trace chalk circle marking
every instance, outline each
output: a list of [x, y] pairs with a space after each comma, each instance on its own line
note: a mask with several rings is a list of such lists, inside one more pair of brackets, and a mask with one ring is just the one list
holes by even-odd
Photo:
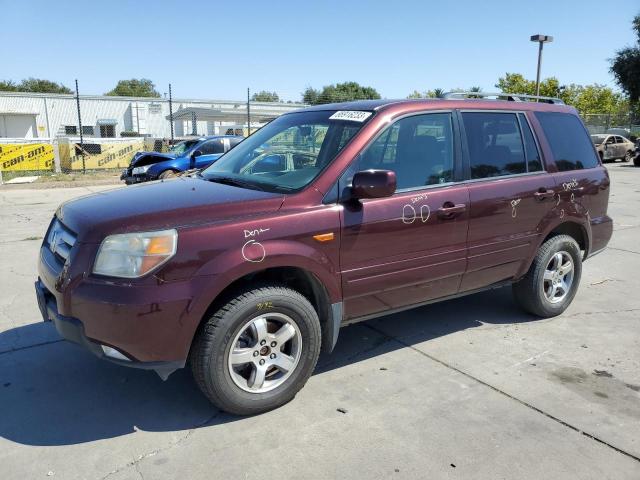
[[[420, 214], [422, 222], [425, 223], [429, 220], [430, 216], [430, 207], [427, 205], [422, 205], [420, 208]], [[426, 211], [426, 216], [425, 214]]]
[[[264, 247], [261, 243], [254, 240], [249, 240], [243, 245], [242, 250], [242, 255], [245, 260], [249, 262], [256, 263], [260, 263], [265, 259], [266, 255], [266, 251]], [[247, 250], [255, 247], [257, 247], [262, 250], [262, 255], [258, 258], [250, 258], [247, 254], [249, 250]]]
[[[402, 221], [406, 224], [410, 224], [414, 222], [417, 216], [417, 213], [415, 209], [412, 205], [406, 204], [403, 208], [402, 217]], [[409, 214], [408, 209], [412, 210]]]

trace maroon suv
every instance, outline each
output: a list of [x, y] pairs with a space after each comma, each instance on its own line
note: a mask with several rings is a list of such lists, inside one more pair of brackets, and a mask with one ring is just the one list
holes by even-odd
[[62, 336], [117, 364], [155, 370], [163, 378], [189, 362], [199, 387], [214, 404], [227, 411], [242, 414], [262, 412], [290, 401], [311, 375], [321, 349], [332, 351], [342, 325], [511, 283], [516, 301], [528, 312], [545, 318], [562, 313], [576, 296], [583, 260], [604, 249], [612, 234], [612, 221], [607, 215], [610, 180], [575, 109], [558, 104], [478, 99], [366, 101], [313, 107], [281, 116], [248, 138], [200, 174], [99, 193], [65, 203], [57, 211], [42, 244], [36, 288], [44, 319], [53, 321]]

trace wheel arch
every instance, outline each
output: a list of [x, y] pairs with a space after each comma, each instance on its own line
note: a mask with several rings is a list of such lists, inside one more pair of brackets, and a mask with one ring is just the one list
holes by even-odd
[[574, 218], [568, 217], [568, 219], [557, 223], [547, 228], [539, 237], [540, 241], [534, 245], [529, 256], [516, 276], [516, 280], [524, 276], [530, 268], [540, 247], [551, 237], [564, 234], [572, 237], [578, 244], [580, 249], [583, 253], [583, 260], [588, 257], [591, 247], [591, 241], [590, 230], [583, 224]]
[[327, 288], [317, 275], [311, 271], [299, 266], [284, 265], [266, 267], [260, 270], [250, 272], [242, 275], [229, 282], [211, 301], [199, 321], [191, 340], [190, 350], [201, 327], [212, 314], [244, 290], [248, 290], [258, 285], [273, 284], [281, 285], [296, 291], [304, 296], [311, 304], [317, 313], [320, 321], [322, 340], [322, 350], [330, 352], [336, 344], [340, 324], [342, 320], [342, 302], [332, 303], [331, 297]]

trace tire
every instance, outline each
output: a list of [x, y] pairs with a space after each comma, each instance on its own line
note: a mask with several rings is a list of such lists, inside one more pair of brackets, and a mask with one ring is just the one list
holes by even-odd
[[631, 151], [627, 151], [625, 155], [622, 160], [624, 162], [628, 162], [632, 160], [633, 158], [633, 152]]
[[161, 179], [166, 179], [171, 178], [176, 176], [177, 172], [173, 170], [169, 169], [170, 170], [166, 170], [161, 173], [158, 178]]
[[[533, 262], [527, 274], [512, 286], [515, 300], [525, 311], [540, 317], [547, 318], [559, 315], [570, 305], [577, 291], [581, 279], [582, 260], [580, 248], [576, 241], [569, 235], [558, 235], [548, 239], [539, 249]], [[560, 258], [555, 255], [562, 255], [561, 265], [567, 265], [570, 258], [572, 266], [570, 282], [567, 273], [562, 275], [566, 268], [555, 271], [556, 261]], [[562, 295], [563, 289], [561, 285], [568, 286]], [[558, 288], [554, 288], [554, 281], [558, 282]]]
[[[310, 377], [316, 365], [321, 345], [321, 330], [318, 315], [308, 300], [298, 292], [282, 286], [271, 285], [248, 290], [237, 295], [205, 321], [197, 333], [190, 354], [190, 361], [194, 379], [207, 398], [221, 410], [238, 415], [253, 415], [271, 410], [291, 401]], [[274, 365], [286, 360], [288, 371]], [[290, 339], [277, 345], [276, 340], [285, 339], [287, 334], [293, 335]], [[266, 319], [266, 327], [257, 328], [262, 318]], [[265, 378], [258, 374], [259, 368], [266, 372]], [[263, 347], [260, 338], [267, 339]], [[241, 361], [232, 366], [232, 361]], [[284, 328], [285, 333], [277, 337]], [[259, 362], [264, 364], [261, 368]]]

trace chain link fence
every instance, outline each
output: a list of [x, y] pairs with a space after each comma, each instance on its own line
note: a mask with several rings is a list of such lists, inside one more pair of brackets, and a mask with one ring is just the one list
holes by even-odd
[[[0, 92], [0, 182], [17, 177], [102, 172], [111, 172], [115, 176], [128, 166], [134, 154], [139, 151], [168, 152], [172, 146], [181, 141], [206, 136], [222, 135], [247, 136], [281, 114], [313, 104], [337, 103], [352, 100], [354, 95], [348, 96], [338, 91], [315, 91], [315, 96], [303, 93], [301, 102], [265, 101], [259, 100], [279, 100], [276, 94], [266, 98], [260, 94], [240, 100], [202, 100], [174, 98], [174, 91], [169, 84], [160, 97], [138, 98], [82, 95], [77, 93], [71, 95]], [[615, 133], [634, 139], [640, 135], [640, 119], [628, 114], [604, 114], [583, 114], [583, 119], [591, 134], [604, 133], [616, 128]]]

